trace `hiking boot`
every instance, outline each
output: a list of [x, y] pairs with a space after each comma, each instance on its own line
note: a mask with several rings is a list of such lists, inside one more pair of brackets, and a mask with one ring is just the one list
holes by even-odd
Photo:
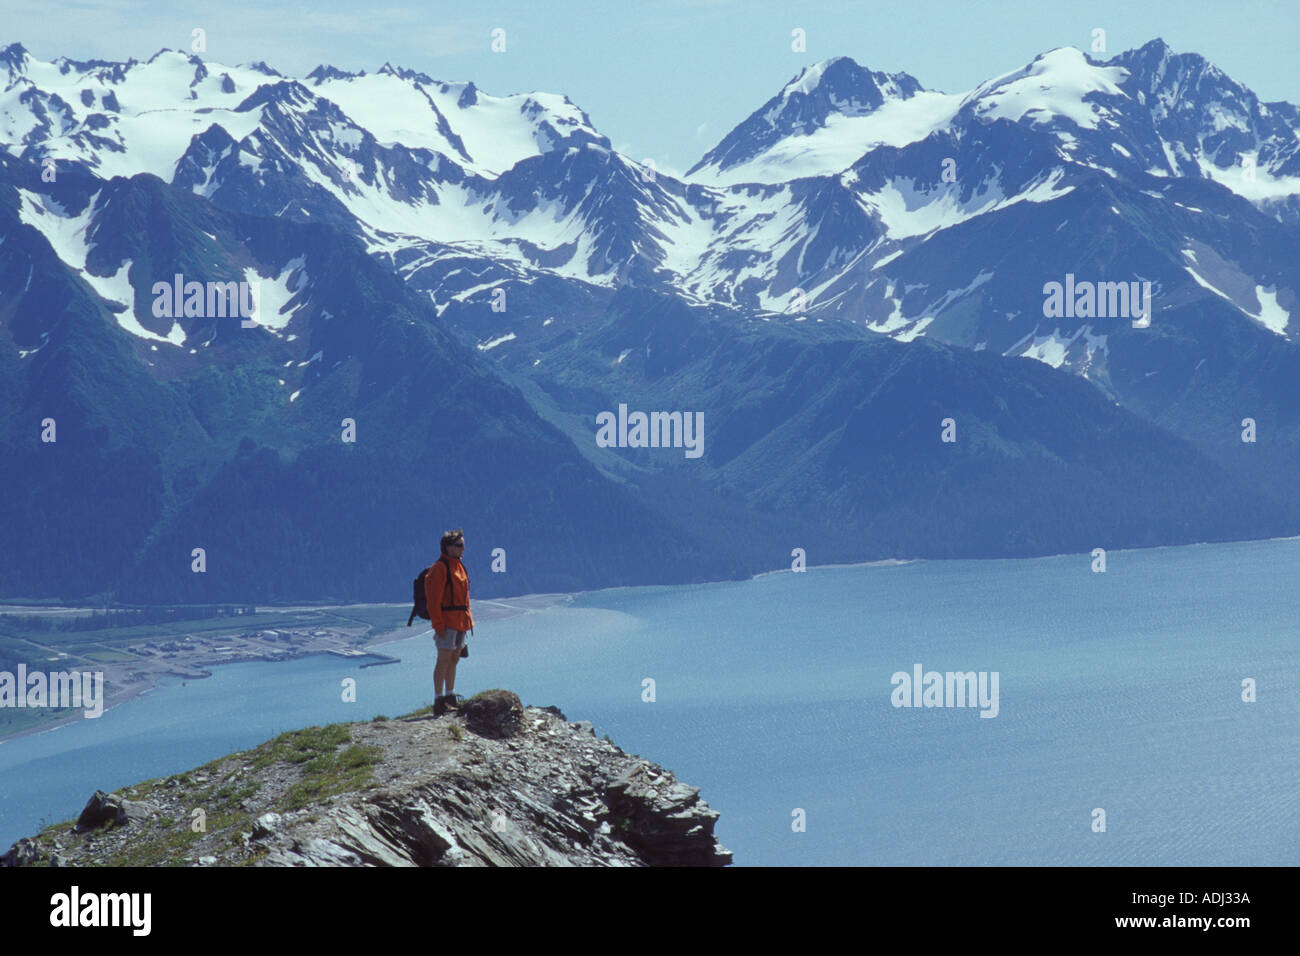
[[435, 698], [433, 709], [434, 717], [442, 717], [447, 711], [447, 696], [440, 696]]
[[449, 710], [458, 710], [460, 702], [465, 698], [455, 694], [449, 694], [444, 697], [445, 707]]

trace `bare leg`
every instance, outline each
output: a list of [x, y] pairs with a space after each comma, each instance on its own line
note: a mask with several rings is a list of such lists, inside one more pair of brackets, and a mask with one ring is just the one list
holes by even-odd
[[453, 679], [449, 679], [449, 671], [454, 674], [454, 662], [460, 651], [453, 651], [438, 649], [434, 673], [435, 696], [441, 697], [450, 692], [450, 688], [453, 684]]
[[451, 656], [452, 655], [448, 664], [448, 669], [445, 676], [446, 684], [446, 694], [450, 695], [453, 694], [456, 673], [460, 657], [460, 649], [448, 652]]

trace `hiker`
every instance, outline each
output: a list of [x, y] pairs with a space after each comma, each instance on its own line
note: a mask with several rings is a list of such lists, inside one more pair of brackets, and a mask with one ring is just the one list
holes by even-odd
[[441, 556], [428, 570], [424, 582], [426, 603], [435, 637], [437, 656], [434, 672], [434, 716], [441, 716], [451, 709], [457, 709], [458, 699], [454, 692], [456, 672], [460, 657], [468, 656], [466, 635], [473, 627], [469, 596], [469, 579], [461, 561], [465, 546], [462, 528], [444, 532], [440, 542]]

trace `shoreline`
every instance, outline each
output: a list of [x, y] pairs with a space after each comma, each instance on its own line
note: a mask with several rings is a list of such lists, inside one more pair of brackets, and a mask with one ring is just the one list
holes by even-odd
[[[901, 559], [891, 558], [862, 562], [818, 565], [808, 565], [805, 570], [839, 569], [873, 567], [896, 567], [928, 562], [931, 559], [915, 558]], [[792, 568], [781, 568], [757, 573], [747, 580], [756, 580], [763, 577], [788, 573], [795, 573]]]
[[[570, 604], [582, 596], [635, 587], [653, 587], [657, 585], [620, 585], [611, 587], [572, 592], [550, 592], [481, 600], [475, 604], [475, 616], [478, 623], [494, 622]], [[1067, 553], [1026, 557], [928, 559], [924, 558], [892, 558], [840, 564], [808, 565], [806, 570], [876, 567], [897, 567], [941, 561], [978, 561], [1037, 560], [1080, 555], [1088, 552]], [[1107, 549], [1109, 554], [1216, 545], [1255, 544], [1300, 540], [1300, 535], [1278, 537], [1152, 546], [1147, 548]], [[365, 651], [414, 636], [421, 630], [413, 621], [410, 627], [400, 624], [386, 630], [375, 629], [362, 647]], [[74, 714], [2, 735], [0, 745], [28, 736], [52, 732], [88, 718]], [[160, 686], [160, 680], [154, 679], [144, 686], [121, 692], [119, 696], [106, 695], [103, 713], [151, 692]], [[406, 603], [381, 604], [370, 603], [361, 605], [319, 605], [267, 606], [277, 611], [316, 610], [362, 606], [394, 607], [395, 612], [409, 610]], [[733, 583], [758, 579], [778, 574], [795, 573], [792, 569], [783, 567], [755, 573], [748, 578], [705, 583]], [[296, 660], [329, 652], [313, 651], [292, 657], [261, 661], [267, 663]], [[185, 681], [203, 679], [212, 673], [199, 675], [171, 674]], [[61, 611], [76, 610], [60, 606]], [[218, 667], [225, 665], [218, 663], [206, 666]], [[229, 663], [251, 663], [246, 660]]]
[[[546, 593], [498, 599], [484, 599], [473, 606], [476, 623], [489, 623], [525, 615], [572, 602], [572, 595], [561, 593]], [[73, 713], [0, 736], [0, 745], [25, 737], [53, 732], [83, 720], [100, 719], [114, 708], [152, 692], [161, 685], [161, 680], [155, 679], [142, 686], [120, 691], [118, 695], [106, 694], [101, 717], [91, 718]], [[374, 629], [375, 633], [367, 636], [362, 650], [368, 653], [373, 648], [407, 639], [430, 631], [432, 626], [417, 618], [424, 626], [422, 630], [414, 621], [410, 627], [398, 625], [391, 629]], [[240, 660], [228, 663], [281, 663], [287, 660], [298, 660], [313, 656], [328, 655], [329, 651], [313, 651], [292, 657], [259, 661]], [[212, 676], [210, 668], [226, 666], [223, 662], [204, 666], [207, 673], [184, 674], [168, 672], [182, 681], [197, 680]], [[395, 610], [409, 612], [409, 606], [405, 604], [392, 604]], [[346, 607], [349, 605], [331, 605], [330, 607]]]

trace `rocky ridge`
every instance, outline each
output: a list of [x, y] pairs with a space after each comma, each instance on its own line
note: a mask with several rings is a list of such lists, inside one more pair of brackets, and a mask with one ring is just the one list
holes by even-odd
[[597, 738], [589, 721], [569, 722], [557, 708], [523, 707], [515, 693], [494, 689], [463, 703], [460, 712], [436, 718], [427, 709], [401, 718], [317, 727], [286, 733], [251, 750], [228, 755], [192, 771], [93, 796], [77, 821], [57, 824], [12, 845], [0, 865], [97, 866], [152, 865], [369, 866], [725, 866], [732, 857], [712, 833], [718, 816], [699, 796], [699, 789], [677, 781], [672, 772]]

